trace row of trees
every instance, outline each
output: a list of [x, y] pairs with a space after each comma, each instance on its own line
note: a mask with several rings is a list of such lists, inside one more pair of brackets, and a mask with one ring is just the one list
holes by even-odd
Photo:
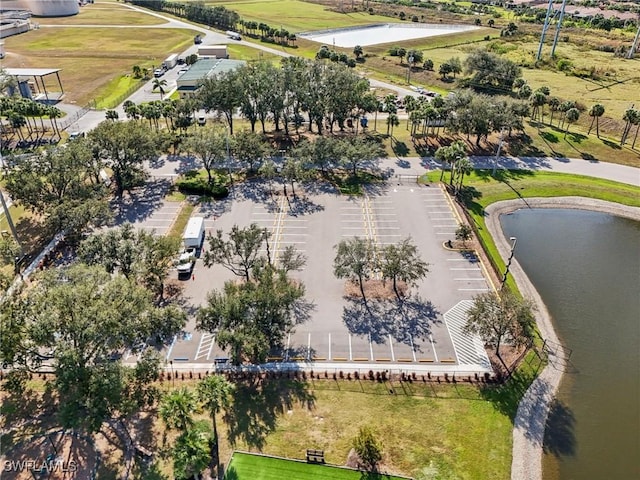
[[[54, 135], [59, 139], [60, 137], [60, 132], [57, 121], [62, 115], [62, 111], [55, 106], [42, 104], [31, 99], [25, 98], [18, 96], [0, 96], [0, 140], [3, 146], [9, 143], [16, 135], [20, 141], [37, 142], [41, 140], [45, 137], [50, 125], [52, 126]], [[3, 116], [9, 124], [7, 126], [2, 120]], [[45, 118], [50, 120], [50, 123], [47, 119], [47, 125], [45, 125]]]
[[[200, 478], [200, 474], [208, 467], [212, 466], [219, 467], [219, 444], [216, 417], [222, 410], [228, 409], [233, 399], [235, 386], [219, 374], [206, 377], [197, 384], [195, 392], [186, 387], [168, 392], [161, 398], [159, 406], [159, 414], [168, 430], [176, 430], [179, 435], [175, 440], [172, 451], [174, 476], [178, 479], [183, 480], [194, 478]], [[209, 414], [212, 424], [213, 431], [206, 422], [195, 419], [195, 415], [203, 411]]]
[[188, 2], [184, 3], [161, 0], [127, 0], [132, 4], [158, 11], [169, 13], [186, 19], [194, 22], [203, 24], [223, 30], [234, 29], [240, 18], [239, 14], [222, 6], [210, 6], [200, 2]]

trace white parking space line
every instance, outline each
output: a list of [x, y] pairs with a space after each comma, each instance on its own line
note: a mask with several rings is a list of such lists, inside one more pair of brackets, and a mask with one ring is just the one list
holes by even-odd
[[374, 361], [373, 347], [372, 346], [371, 335], [369, 334], [368, 336], [369, 340], [370, 356], [370, 360], [373, 361]]
[[435, 362], [439, 362], [438, 357], [433, 339], [433, 338], [431, 334], [429, 334], [429, 338], [432, 348], [434, 354]]
[[409, 337], [412, 353], [414, 363], [415, 362], [417, 361], [415, 349], [414, 344], [412, 339], [412, 335], [409, 335]]
[[348, 334], [349, 355], [349, 359], [351, 362], [353, 358], [352, 351], [352, 345], [351, 334]]
[[290, 345], [291, 335], [291, 333], [289, 333], [287, 339], [287, 343], [285, 353], [285, 361], [288, 361]]
[[475, 288], [477, 289], [469, 288], [459, 288], [458, 291], [476, 291], [485, 292], [489, 290], [488, 288]]
[[307, 350], [307, 354], [306, 356], [307, 360], [310, 360], [311, 356], [311, 334], [309, 331], [308, 336]]
[[393, 346], [393, 341], [391, 335], [389, 334], [388, 336], [389, 344], [391, 352], [391, 357], [393, 362], [395, 362], [395, 356]]
[[168, 349], [166, 356], [166, 360], [168, 361], [169, 360], [173, 349], [177, 340], [178, 335], [174, 335], [173, 339], [169, 348]]

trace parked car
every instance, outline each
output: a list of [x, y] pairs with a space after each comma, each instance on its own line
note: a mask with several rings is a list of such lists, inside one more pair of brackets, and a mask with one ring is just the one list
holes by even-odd
[[73, 140], [79, 138], [85, 137], [85, 133], [83, 132], [78, 131], [74, 131], [69, 133], [69, 140]]
[[178, 276], [180, 277], [191, 274], [195, 265], [196, 259], [196, 247], [190, 247], [183, 251], [180, 255], [176, 263], [176, 268], [178, 272]]
[[198, 125], [203, 126], [206, 124], [206, 117], [203, 115], [201, 115], [197, 117], [197, 121]]

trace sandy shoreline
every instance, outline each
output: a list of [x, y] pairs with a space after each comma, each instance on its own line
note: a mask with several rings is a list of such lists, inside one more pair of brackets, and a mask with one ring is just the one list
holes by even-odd
[[[564, 356], [561, 351], [550, 351], [549, 356], [549, 364], [530, 386], [521, 401], [514, 421], [511, 480], [542, 480], [542, 460], [545, 425], [548, 414], [562, 377]], [[503, 260], [509, 257], [511, 247], [508, 240], [503, 234], [499, 219], [501, 214], [507, 214], [523, 208], [566, 208], [596, 211], [640, 221], [640, 208], [630, 207], [615, 203], [581, 197], [557, 197], [553, 198], [530, 198], [498, 202], [486, 208], [486, 226], [493, 238]], [[510, 266], [510, 271], [522, 294], [535, 302], [538, 308], [536, 315], [537, 324], [542, 338], [555, 344], [560, 344], [549, 313], [539, 294], [515, 258]]]

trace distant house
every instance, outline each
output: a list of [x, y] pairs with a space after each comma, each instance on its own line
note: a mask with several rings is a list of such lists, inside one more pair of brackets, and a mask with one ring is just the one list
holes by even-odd
[[210, 78], [218, 74], [237, 69], [247, 62], [238, 60], [220, 59], [208, 59], [204, 58], [199, 60], [186, 71], [179, 76], [177, 80], [177, 90], [181, 98], [185, 98], [194, 95], [197, 90], [201, 87], [205, 79]]

